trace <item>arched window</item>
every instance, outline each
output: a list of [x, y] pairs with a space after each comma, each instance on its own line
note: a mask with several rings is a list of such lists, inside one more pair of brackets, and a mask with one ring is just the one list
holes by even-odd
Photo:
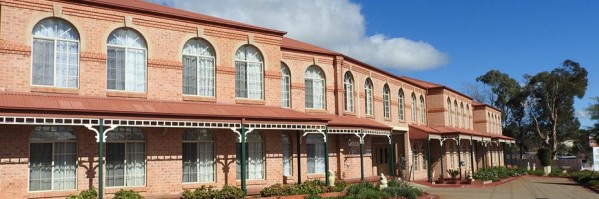
[[199, 38], [194, 38], [186, 42], [183, 49], [183, 94], [213, 97], [215, 96], [215, 54], [213, 49], [207, 41]]
[[79, 79], [79, 35], [75, 27], [63, 19], [55, 18], [48, 18], [38, 22], [34, 27], [32, 33], [33, 38], [32, 51], [32, 84], [36, 85], [62, 87], [77, 88]]
[[470, 113], [469, 104], [466, 104], [466, 128], [470, 129]]
[[70, 127], [60, 126], [40, 126], [35, 128], [30, 137], [29, 166], [29, 191], [71, 190], [76, 189], [77, 176], [76, 172], [77, 164], [76, 166], [77, 154], [76, 137], [73, 131]]
[[452, 126], [452, 117], [451, 108], [452, 110], [451, 105], [451, 101], [449, 97], [447, 99], [447, 117], [449, 122], [449, 126]]
[[416, 97], [414, 93], [412, 93], [411, 98], [411, 109], [412, 123], [416, 123], [417, 122], [417, 118], [416, 107], [417, 109], [416, 101]]
[[364, 88], [365, 90], [365, 110], [367, 115], [373, 115], [373, 84], [370, 78], [369, 78], [367, 79], [366, 79]]
[[283, 164], [283, 175], [286, 176], [292, 176], [292, 159], [291, 157], [292, 153], [290, 137], [286, 134], [282, 134], [282, 144]]
[[398, 117], [400, 121], [403, 121], [405, 118], [405, 98], [404, 94], [403, 89], [400, 89], [398, 93], [398, 113], [399, 117]]
[[132, 29], [128, 28], [118, 28], [111, 33], [107, 40], [107, 88], [110, 90], [120, 90], [138, 92], [146, 92], [146, 78], [147, 70], [146, 63], [147, 49], [146, 42], [139, 33]]
[[282, 107], [286, 108], [291, 107], [291, 103], [290, 98], [291, 98], [291, 94], [290, 89], [291, 91], [290, 84], [291, 80], [290, 75], [290, 71], [287, 65], [286, 64], [281, 62], [281, 73], [282, 77], [281, 82], [281, 89], [282, 97], [281, 95], [282, 103]]
[[419, 108], [420, 116], [420, 121], [422, 124], [426, 124], [426, 118], [425, 103], [424, 98], [421, 94], [420, 99], [420, 104]]
[[456, 151], [455, 144], [452, 142], [450, 142], [449, 145], [450, 164], [449, 168], [453, 169], [453, 167], [454, 169], [456, 164], [455, 153], [455, 149]]
[[458, 115], [459, 114], [458, 109], [458, 107], [457, 100], [454, 100], [453, 109], [454, 107], [454, 125], [457, 126], [459, 125], [459, 121], [460, 119]]
[[235, 93], [237, 98], [259, 99], [263, 99], [263, 57], [261, 53], [257, 48], [253, 46], [248, 44], [240, 47], [237, 51], [235, 57]]
[[460, 113], [459, 117], [463, 119], [460, 120], [460, 127], [465, 127], [465, 124], [464, 124], [466, 121], [466, 119], [464, 115], [464, 108], [463, 103], [460, 103]]
[[215, 160], [214, 155], [214, 141], [213, 134], [207, 129], [194, 129], [186, 131], [183, 137], [183, 182], [214, 182], [214, 174], [215, 170], [214, 163]]
[[489, 112], [487, 115], [488, 120], [487, 118], [487, 130], [488, 132], [492, 132], [492, 126], [491, 121], [492, 123], [491, 119], [492, 121], [491, 116]]
[[390, 90], [388, 85], [386, 83], [385, 86], [383, 88], [383, 103], [384, 117], [386, 118], [390, 118], [391, 116], [390, 111], [391, 113], [390, 106]]
[[413, 143], [412, 152], [412, 163], [413, 161], [414, 170], [418, 170], [420, 169], [419, 162], [420, 164], [419, 157], [419, 153], [420, 155], [419, 148], [417, 143]]
[[[246, 139], [247, 157], [247, 179], [264, 179], [264, 166], [265, 159], [264, 161], [263, 143], [262, 138], [258, 132], [255, 130], [248, 134], [247, 135]], [[240, 163], [241, 159], [241, 145], [239, 142], [237, 145], [237, 156], [236, 154], [237, 171], [236, 175], [237, 179], [241, 179], [241, 167]]]
[[307, 159], [308, 157], [307, 164], [307, 174], [321, 173], [325, 173], [325, 148], [323, 136], [322, 134], [309, 134], [306, 141], [307, 145]]
[[324, 74], [322, 70], [317, 66], [313, 65], [308, 67], [305, 73], [304, 79], [305, 83], [305, 107], [311, 109], [325, 109], [325, 83]]
[[125, 186], [132, 187], [145, 185], [146, 177], [146, 160], [145, 137], [143, 133], [139, 128], [127, 127], [119, 127], [114, 130], [107, 133], [106, 154], [106, 180], [105, 182], [107, 187], [120, 187]]
[[353, 92], [353, 84], [354, 82], [352, 74], [349, 71], [345, 73], [344, 78], [344, 83], [345, 109], [346, 112], [353, 112], [354, 103]]

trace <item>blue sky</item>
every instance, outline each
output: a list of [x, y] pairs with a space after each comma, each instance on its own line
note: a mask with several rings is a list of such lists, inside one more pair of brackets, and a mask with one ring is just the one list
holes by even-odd
[[494, 1], [482, 0], [453, 0], [449, 1], [411, 0], [256, 0], [250, 1], [228, 0], [148, 0], [160, 4], [218, 17], [285, 31], [289, 32], [286, 36], [343, 53], [398, 75], [404, 75], [446, 85], [463, 92], [466, 83], [475, 83], [475, 78], [492, 69], [498, 69], [523, 82], [523, 74], [535, 74], [542, 71], [547, 71], [559, 66], [567, 58], [579, 63], [589, 71], [589, 84], [586, 95], [582, 100], [577, 100], [575, 104], [579, 118], [583, 126], [590, 126], [593, 122], [588, 119], [582, 110], [590, 105], [592, 97], [599, 96], [599, 1], [552, 1], [530, 0], [521, 1], [509, 0]]
[[[367, 34], [381, 33], [392, 37], [397, 36], [426, 41], [449, 57], [447, 64], [429, 70], [410, 71], [391, 69], [394, 74], [409, 76], [447, 85], [462, 91], [466, 82], [475, 82], [476, 77], [492, 69], [498, 69], [521, 81], [524, 74], [535, 74], [541, 71], [550, 70], [560, 65], [563, 60], [570, 59], [580, 63], [589, 73], [589, 85], [585, 97], [575, 103], [576, 110], [582, 110], [592, 102], [590, 98], [599, 95], [599, 1], [466, 1], [462, 0], [444, 1], [376, 1], [358, 0], [366, 20]], [[593, 122], [585, 117], [579, 117], [583, 126], [590, 126]]]

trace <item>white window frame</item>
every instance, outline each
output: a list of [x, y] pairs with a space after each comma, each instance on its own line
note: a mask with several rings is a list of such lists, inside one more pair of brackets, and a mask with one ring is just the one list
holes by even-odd
[[[313, 147], [314, 154], [314, 158], [309, 156], [306, 151], [307, 164], [306, 166], [307, 174], [323, 174], [327, 172], [325, 168], [324, 161], [327, 155], [325, 151], [326, 151], [325, 146], [324, 139], [322, 134], [309, 134], [307, 135], [306, 144], [306, 150], [308, 150], [308, 148]], [[322, 160], [322, 165], [318, 164], [320, 160], [321, 162]], [[314, 171], [312, 171], [308, 168], [312, 167]], [[313, 159], [313, 162], [309, 162], [311, 158]], [[319, 149], [323, 149], [320, 152]], [[309, 164], [314, 164], [312, 165]]]
[[421, 94], [420, 99], [420, 104], [419, 108], [420, 116], [420, 120], [421, 124], [426, 124], [425, 101], [424, 97]]
[[[256, 47], [252, 45], [247, 44], [238, 48], [235, 54], [235, 98], [258, 100], [264, 100], [264, 69], [265, 71], [264, 62], [264, 58], [260, 50]], [[248, 66], [252, 64], [258, 64], [260, 67], [260, 77], [259, 81], [261, 85], [260, 86], [260, 97], [258, 98], [251, 96], [250, 97], [250, 93], [257, 92], [252, 89], [255, 89], [249, 86], [250, 81], [250, 77], [248, 67]], [[237, 68], [237, 64], [243, 65], [245, 74], [243, 74], [245, 77], [245, 81], [244, 88], [238, 88], [238, 81], [237, 77], [240, 72]], [[256, 54], [260, 60], [256, 61], [247, 60], [249, 52], [247, 48], [252, 48], [256, 50]], [[242, 60], [237, 57], [237, 54], [241, 51], [245, 54], [246, 60]], [[243, 90], [246, 96], [239, 96]]]
[[[41, 20], [34, 26], [33, 30], [35, 30], [38, 25], [43, 27], [41, 23], [46, 20], [55, 20], [62, 23], [69, 25], [71, 28], [60, 34], [61, 35], [72, 30], [76, 35], [78, 40], [64, 39], [56, 37], [49, 37], [36, 35], [32, 33], [31, 50], [31, 56], [30, 61], [31, 65], [30, 78], [31, 78], [30, 85], [35, 86], [46, 87], [69, 88], [80, 88], [80, 53], [81, 49], [80, 40], [80, 36], [76, 28], [72, 24], [65, 20], [60, 18], [47, 18]], [[77, 73], [76, 75], [77, 79], [75, 87], [63, 86], [57, 86], [57, 80], [56, 82], [57, 74], [57, 65], [56, 61], [57, 49], [57, 43], [60, 42], [72, 42], [77, 43]], [[35, 40], [46, 40], [53, 41], [54, 45], [53, 50], [53, 85], [34, 84], [33, 77], [34, 79], [34, 56], [33, 58], [34, 51], [33, 47], [34, 47]]]
[[[196, 152], [195, 150], [196, 156], [196, 181], [185, 182], [183, 178], [182, 179], [182, 183], [186, 184], [195, 183], [207, 183], [216, 182], [217, 175], [215, 163], [216, 161], [216, 153], [215, 149], [216, 149], [214, 137], [214, 134], [206, 129], [202, 129], [200, 130], [206, 130], [208, 134], [209, 133], [212, 138], [212, 140], [204, 140], [200, 139], [192, 140], [187, 140], [184, 138], [182, 143], [192, 144], [196, 144]], [[201, 181], [201, 176], [200, 159], [201, 151], [202, 147], [199, 146], [203, 144], [212, 144], [212, 162], [211, 160], [212, 166], [212, 181]], [[196, 131], [187, 131], [184, 133], [196, 133], [196, 132], [201, 129], [195, 129]], [[184, 174], [184, 170], [183, 169], [182, 174]]]
[[[311, 109], [326, 110], [326, 84], [324, 71], [318, 66], [312, 65], [307, 68], [304, 76], [305, 90], [305, 109]], [[317, 89], [318, 81], [323, 86], [320, 88], [322, 92], [320, 93], [315, 92]], [[314, 75], [308, 77], [310, 69]], [[311, 96], [307, 91], [309, 86], [311, 89]], [[308, 85], [308, 80], [312, 85]], [[322, 100], [317, 100], [319, 98]], [[313, 101], [308, 101], [311, 99]]]
[[390, 89], [388, 85], [386, 83], [385, 86], [383, 88], [383, 102], [384, 118], [390, 119], [391, 117], [391, 113], [390, 96]]
[[286, 64], [282, 62], [281, 65], [281, 76], [282, 74], [281, 83], [281, 95], [282, 107], [286, 108], [290, 108], [292, 104], [291, 103], [291, 76], [289, 68]]
[[404, 121], [405, 119], [405, 95], [402, 89], [400, 89], [398, 95], [398, 118], [400, 121]]
[[[106, 174], [104, 177], [104, 182], [106, 185], [106, 187], [114, 188], [135, 187], [146, 187], [148, 178], [147, 171], [147, 151], [146, 136], [140, 128], [138, 131], [143, 135], [144, 140], [130, 140], [124, 139], [126, 140], [112, 141], [107, 141], [106, 144], [124, 144], [124, 148], [123, 175], [123, 186], [108, 186], [107, 180], [108, 176], [108, 172], [107, 161], [104, 162], [105, 166]], [[131, 185], [127, 185], [127, 177], [129, 176], [127, 173], [127, 161], [129, 154], [127, 145], [130, 143], [144, 143], [144, 180], [143, 185], [137, 185], [133, 186]], [[118, 128], [108, 133], [107, 137], [112, 133], [120, 132], [122, 133], [126, 133], [126, 130], [118, 131], [119, 128], [129, 128], [133, 129], [137, 127], [118, 127]], [[107, 146], [105, 149], [106, 150]]]
[[[283, 175], [286, 176], [293, 176], [293, 153], [292, 149], [293, 149], [291, 142], [291, 136], [288, 135], [283, 133], [282, 136], [282, 153], [283, 161], [282, 159], [283, 169]], [[288, 159], [289, 163], [288, 167], [285, 166], [286, 157]], [[284, 142], [286, 138], [287, 142]]]
[[460, 121], [459, 116], [458, 107], [457, 100], [454, 100], [453, 109], [454, 107], [454, 126], [458, 126], [459, 124], [459, 119]]
[[[143, 93], [147, 92], [148, 88], [148, 60], [147, 43], [144, 37], [140, 33], [130, 28], [122, 27], [114, 30], [109, 34], [113, 35], [118, 31], [130, 31], [140, 36], [136, 40], [140, 39], [143, 43], [145, 48], [134, 47], [127, 44], [123, 45], [125, 46], [119, 45], [110, 44], [106, 41], [107, 50], [107, 54], [110, 49], [123, 49], [125, 53], [124, 54], [125, 58], [124, 59], [125, 66], [124, 67], [125, 72], [124, 75], [125, 88], [123, 90], [117, 89], [112, 89], [108, 88], [108, 63], [109, 65], [108, 56], [107, 57], [106, 67], [107, 65], [106, 73], [107, 77], [106, 82], [107, 86], [107, 90], [111, 91], [132, 92]], [[143, 91], [131, 90], [127, 90], [127, 74], [131, 73], [133, 69], [129, 68], [127, 63], [128, 59], [127, 58], [129, 49], [143, 51], [145, 60], [144, 61], [144, 87]], [[124, 35], [127, 37], [130, 35], [126, 34]], [[125, 38], [126, 42], [129, 39]]]
[[[185, 43], [182, 53], [183, 64], [183, 68], [185, 64], [184, 61], [186, 56], [189, 57], [194, 57], [196, 60], [195, 66], [196, 74], [196, 79], [195, 83], [196, 89], [196, 94], [187, 94], [183, 91], [183, 95], [195, 96], [210, 97], [215, 97], [216, 93], [216, 66], [215, 51], [212, 46], [209, 42], [201, 38], [192, 38]], [[205, 44], [206, 48], [201, 49], [211, 55], [210, 56], [200, 53], [196, 54], [186, 53], [185, 49], [191, 45], [191, 42], [195, 42], [193, 41]], [[208, 67], [212, 67], [212, 76], [201, 76], [200, 69], [201, 68], [200, 63], [202, 59], [208, 60], [212, 60], [212, 66], [206, 66]], [[208, 79], [207, 81], [212, 81], [212, 88], [200, 85], [201, 78]], [[207, 89], [209, 94], [202, 93], [200, 92], [202, 87]], [[185, 77], [184, 70], [181, 76]], [[182, 81], [185, 81], [184, 77]], [[207, 71], [209, 68], [206, 68]]]
[[447, 98], [447, 115], [449, 123], [448, 126], [452, 126], [453, 124], [452, 111], [451, 102], [450, 98]]
[[[247, 164], [246, 168], [248, 172], [247, 175], [247, 179], [245, 180], [262, 180], [266, 179], [266, 165], [265, 143], [263, 138], [260, 134], [260, 133], [255, 130], [247, 135], [246, 137], [247, 141], [246, 142], [246, 158], [249, 158], [246, 162]], [[251, 164], [250, 158], [251, 150], [255, 150], [257, 149], [251, 147], [252, 142], [253, 143], [261, 143], [260, 147], [261, 147], [259, 150], [262, 155], [261, 158], [262, 164], [260, 165], [262, 174], [261, 175], [262, 178], [251, 178], [249, 174], [250, 170]], [[236, 180], [240, 180], [242, 176], [237, 176], [237, 172], [239, 171], [241, 175], [240, 164], [240, 163], [237, 158], [241, 158], [241, 156], [239, 156], [236, 152]], [[261, 139], [258, 141], [250, 140], [252, 139], [247, 139], [249, 135], [257, 136]], [[236, 147], [239, 146], [240, 148], [240, 143], [237, 143]], [[256, 166], [255, 164], [254, 167]]]
[[353, 94], [354, 90], [354, 85], [353, 87], [354, 82], [352, 74], [349, 71], [345, 73], [344, 78], [344, 93], [345, 111], [348, 112], [353, 112], [354, 110], [354, 98]]
[[419, 148], [417, 143], [414, 143], [412, 149], [412, 159], [415, 172], [416, 171], [420, 170], [420, 161]]
[[411, 113], [412, 119], [411, 117], [412, 123], [417, 123], [418, 119], [417, 121], [417, 115], [416, 111], [417, 107], [416, 96], [414, 93], [412, 93], [411, 98], [412, 102], [411, 100]]
[[[78, 165], [79, 161], [78, 159], [79, 153], [78, 147], [77, 140], [53, 140], [33, 141], [29, 136], [29, 143], [28, 147], [29, 149], [28, 158], [31, 158], [31, 144], [52, 144], [52, 150], [51, 154], [52, 158], [51, 165], [51, 172], [52, 174], [50, 180], [51, 185], [51, 189], [47, 190], [36, 190], [32, 191], [30, 186], [31, 176], [31, 162], [28, 162], [27, 181], [27, 188], [28, 192], [33, 193], [46, 192], [69, 191], [78, 189]], [[74, 189], [54, 189], [54, 178], [55, 156], [56, 156], [55, 152], [55, 148], [57, 143], [75, 143], [75, 170]], [[76, 136], [72, 128], [61, 126], [52, 126], [49, 128], [55, 128], [62, 129], [58, 131], [65, 132], [70, 132], [76, 138]], [[44, 128], [44, 126], [39, 126], [35, 128]]]
[[369, 116], [373, 116], [374, 115], [373, 110], [373, 100], [374, 102], [373, 95], [373, 84], [370, 78], [367, 78], [365, 82], [364, 91], [365, 89], [365, 114]]

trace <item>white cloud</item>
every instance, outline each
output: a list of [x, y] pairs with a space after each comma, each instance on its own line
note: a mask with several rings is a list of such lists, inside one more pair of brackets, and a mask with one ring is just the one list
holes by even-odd
[[390, 68], [406, 70], [421, 70], [433, 68], [448, 63], [447, 56], [426, 42], [420, 41], [415, 41], [405, 38], [389, 38], [381, 34], [371, 35], [365, 35], [365, 20], [359, 5], [348, 0], [254, 0], [250, 1], [224, 0], [201, 1], [193, 0], [148, 0], [152, 2], [213, 16], [288, 32], [287, 36], [299, 40], [339, 52], [373, 65], [385, 68]]
[[586, 110], [576, 110], [575, 115], [577, 118], [582, 119], [590, 119], [590, 113]]

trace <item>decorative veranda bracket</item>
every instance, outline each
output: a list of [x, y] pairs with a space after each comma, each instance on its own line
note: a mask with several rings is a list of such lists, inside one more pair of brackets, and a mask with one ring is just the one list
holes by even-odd
[[353, 134], [359, 138], [359, 140], [360, 144], [364, 144], [364, 136], [365, 138], [366, 134], [361, 134], [355, 133], [357, 134]]
[[327, 142], [327, 137], [324, 132], [323, 130], [316, 130], [314, 131], [304, 131], [304, 132], [301, 137], [303, 137], [307, 135], [308, 134], [322, 134], [323, 136], [323, 141], [326, 142]]
[[[230, 130], [237, 134], [237, 137], [238, 143], [241, 143], [242, 139], [241, 141], [241, 132], [236, 128], [230, 128]], [[245, 140], [243, 141], [247, 141], [247, 134], [251, 133], [251, 132], [256, 129], [254, 128], [248, 128], [244, 133]]]
[[[96, 133], [95, 139], [96, 137], [96, 142], [100, 143], [100, 132], [91, 125], [90, 124], [86, 124], [85, 127], [92, 131]], [[109, 128], [105, 129], [102, 133], [103, 137], [103, 142], [106, 142], [107, 137], [106, 133], [115, 129], [119, 126], [117, 125], [110, 125]]]

